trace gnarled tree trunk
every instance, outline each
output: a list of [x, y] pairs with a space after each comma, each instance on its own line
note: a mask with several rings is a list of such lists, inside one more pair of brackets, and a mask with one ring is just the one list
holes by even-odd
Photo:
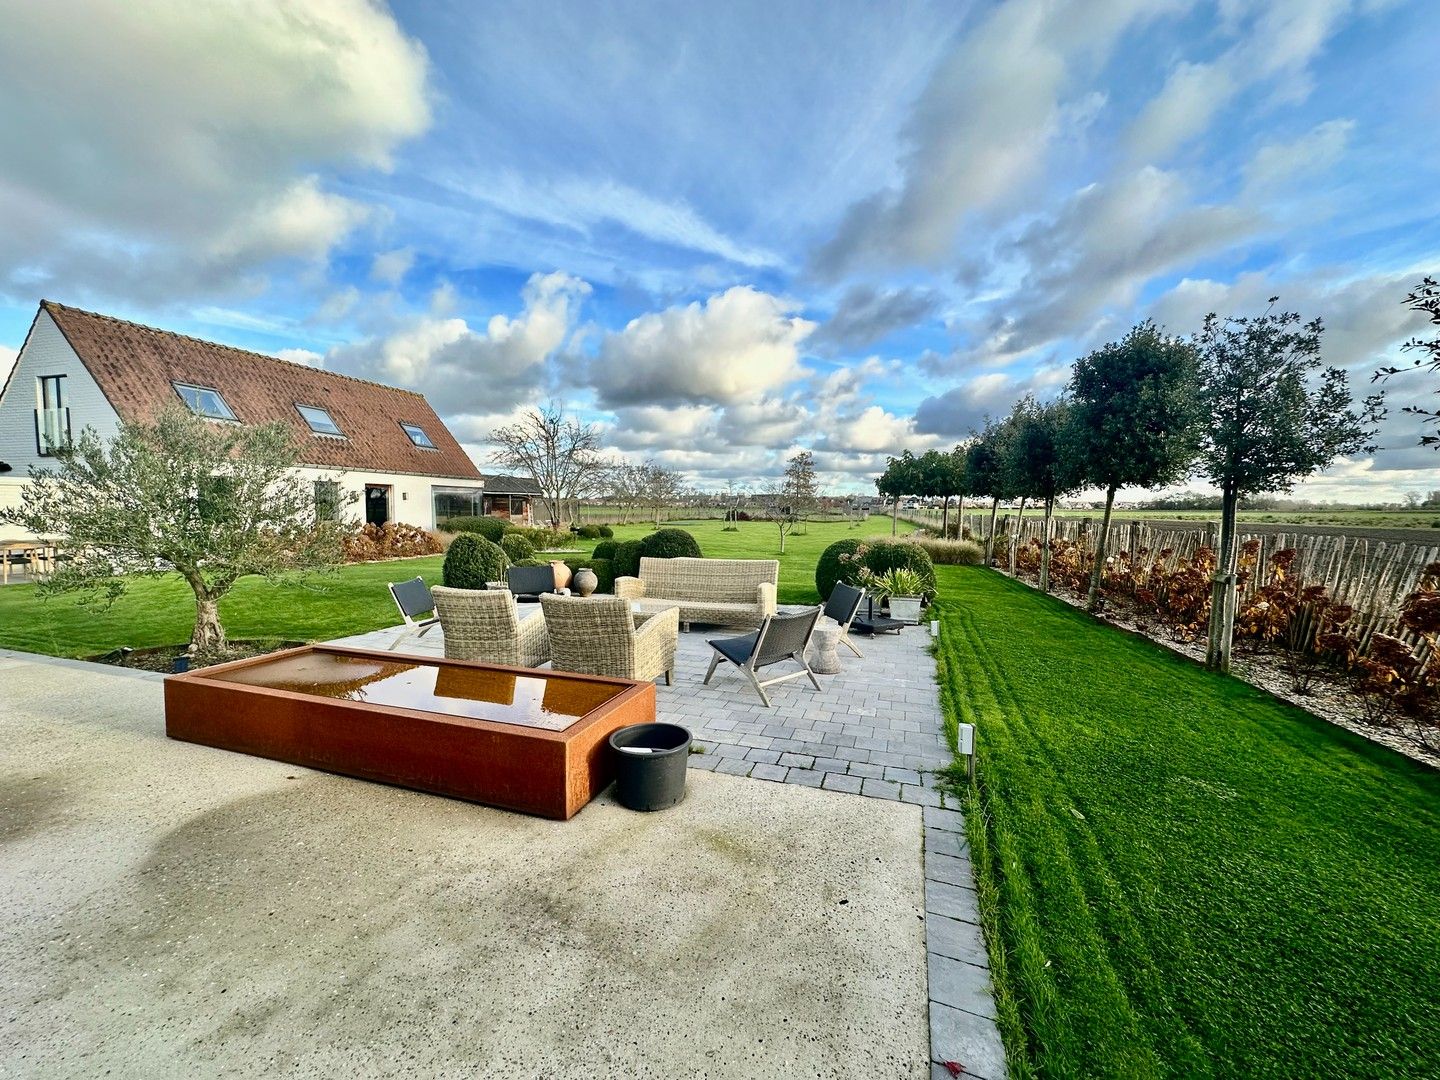
[[195, 652], [209, 652], [224, 647], [226, 640], [224, 630], [218, 615], [218, 597], [205, 590], [197, 589], [195, 594], [196, 598], [196, 614], [194, 627], [192, 632], [191, 647]]

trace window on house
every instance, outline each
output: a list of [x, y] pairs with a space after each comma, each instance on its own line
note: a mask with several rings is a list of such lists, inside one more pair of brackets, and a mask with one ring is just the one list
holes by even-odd
[[237, 418], [217, 389], [175, 382], [172, 385], [180, 397], [195, 414], [208, 418], [234, 421]]
[[316, 522], [334, 522], [339, 520], [340, 498], [340, 485], [336, 480], [316, 480], [314, 484], [314, 497]]
[[325, 409], [315, 406], [303, 405], [296, 403], [296, 408], [311, 430], [317, 434], [337, 436], [344, 437], [344, 433]]
[[428, 449], [438, 449], [426, 432], [417, 425], [406, 423], [399, 424], [415, 446]]
[[434, 519], [437, 529], [453, 517], [474, 517], [483, 515], [482, 501], [483, 491], [477, 488], [443, 487], [436, 486], [432, 488]]
[[35, 414], [37, 453], [41, 456], [50, 456], [58, 448], [68, 443], [71, 437], [69, 415], [65, 402], [64, 375], [51, 375], [37, 377], [37, 405]]

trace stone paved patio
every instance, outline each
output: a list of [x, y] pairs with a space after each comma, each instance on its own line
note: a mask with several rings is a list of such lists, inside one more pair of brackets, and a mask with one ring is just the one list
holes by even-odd
[[[930, 1009], [930, 1054], [933, 1078], [949, 1078], [944, 1062], [963, 1064], [965, 1076], [1001, 1080], [1006, 1074], [963, 819], [934, 786], [934, 773], [952, 761], [945, 735], [926, 628], [913, 626], [896, 635], [852, 637], [864, 658], [840, 645], [841, 674], [819, 677], [823, 690], [817, 693], [806, 679], [794, 680], [769, 689], [774, 708], [766, 708], [741, 674], [723, 663], [708, 686], [702, 683], [712, 655], [706, 641], [735, 631], [699, 627], [680, 635], [674, 687], [658, 683], [657, 718], [685, 725], [705, 752], [692, 755], [689, 765], [695, 769], [922, 805], [924, 818], [925, 929]], [[335, 643], [429, 656], [443, 656], [443, 636], [438, 626], [420, 638], [399, 628], [339, 639]]]

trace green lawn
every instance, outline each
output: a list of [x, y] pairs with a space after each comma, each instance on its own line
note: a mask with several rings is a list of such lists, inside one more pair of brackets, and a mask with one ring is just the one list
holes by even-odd
[[[126, 595], [107, 610], [92, 613], [64, 596], [41, 601], [30, 584], [0, 587], [0, 647], [71, 657], [93, 656], [122, 647], [143, 648], [188, 642], [195, 612], [191, 592], [177, 577], [155, 580], [135, 579]], [[384, 583], [421, 574], [433, 585], [440, 579], [441, 556], [429, 558], [347, 566], [334, 575], [316, 578], [308, 588], [290, 584], [273, 585], [256, 578], [243, 579], [219, 605], [228, 636], [238, 639], [324, 640], [392, 625], [399, 620]], [[808, 525], [805, 533], [789, 536], [782, 562], [779, 598], [782, 603], [815, 602], [814, 567], [823, 548], [838, 538], [889, 531], [889, 519], [873, 518], [867, 527], [841, 523]], [[779, 558], [777, 527], [761, 523], [740, 523], [738, 533], [723, 532], [723, 521], [705, 521], [680, 525], [695, 535], [707, 557]], [[647, 525], [617, 527], [618, 538], [641, 538], [651, 530]]]
[[948, 717], [978, 725], [980, 787], [969, 795], [970, 829], [1006, 1041], [1016, 1076], [1440, 1077], [1440, 775], [1315, 719], [1231, 678], [1223, 678], [984, 569], [941, 566], [941, 678]]

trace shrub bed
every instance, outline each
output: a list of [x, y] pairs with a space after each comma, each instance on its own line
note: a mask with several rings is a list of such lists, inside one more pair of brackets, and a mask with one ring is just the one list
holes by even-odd
[[633, 577], [638, 576], [640, 561], [643, 551], [643, 542], [639, 540], [621, 541], [616, 547], [612, 557], [612, 569], [615, 577]]
[[353, 563], [438, 554], [442, 549], [442, 543], [429, 532], [416, 526], [393, 522], [379, 527], [366, 523], [342, 541], [344, 562]]
[[595, 573], [598, 582], [596, 591], [603, 593], [613, 592], [615, 576], [611, 560], [603, 558], [573, 558], [564, 560], [566, 564], [573, 572], [583, 568], [589, 568]]
[[503, 580], [510, 561], [503, 549], [497, 544], [483, 537], [471, 534], [458, 537], [447, 552], [442, 569], [442, 581], [446, 587], [472, 589], [484, 589], [488, 581]]

